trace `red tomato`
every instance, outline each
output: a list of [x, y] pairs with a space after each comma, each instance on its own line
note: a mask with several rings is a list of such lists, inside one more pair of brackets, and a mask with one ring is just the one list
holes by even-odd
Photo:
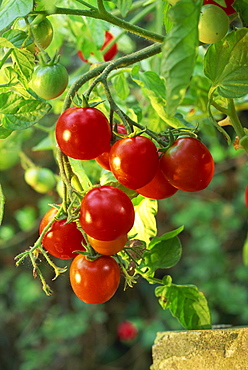
[[109, 256], [102, 256], [93, 261], [89, 261], [84, 256], [79, 254], [74, 258], [70, 267], [70, 281], [73, 291], [80, 300], [90, 304], [100, 304], [106, 302], [115, 294], [120, 282], [120, 268], [115, 259]]
[[189, 192], [193, 192], [202, 190], [208, 186], [212, 179], [214, 174], [214, 162], [211, 154], [206, 146], [197, 139], [192, 137], [182, 137], [174, 141], [173, 145], [161, 156], [161, 168], [170, 184], [178, 189]]
[[245, 191], [245, 202], [247, 209], [248, 207], [248, 184]]
[[224, 10], [227, 15], [230, 15], [235, 13], [236, 11], [232, 6], [235, 0], [225, 0], [226, 4], [226, 7], [223, 7], [219, 5], [219, 4], [212, 0], [204, 0], [204, 5], [212, 4], [218, 6]]
[[[103, 57], [106, 62], [111, 60], [114, 58], [118, 51], [117, 45], [115, 42], [106, 53], [104, 53]], [[114, 37], [109, 31], [105, 31], [105, 38], [104, 43], [101, 48], [100, 50], [103, 51], [106, 47], [114, 38]], [[81, 60], [87, 63], [88, 61], [88, 60], [84, 58], [82, 51], [78, 51], [78, 55]], [[94, 55], [94, 53], [91, 54]]]
[[138, 334], [138, 330], [136, 326], [130, 321], [126, 320], [122, 322], [117, 326], [117, 332], [118, 338], [122, 341], [127, 342], [131, 341], [136, 338]]
[[[108, 150], [102, 153], [101, 155], [96, 158], [96, 160], [99, 165], [105, 169], [110, 171], [109, 158], [109, 154], [111, 147], [111, 145], [110, 144]], [[117, 132], [122, 135], [126, 135], [127, 133], [125, 126], [121, 125], [123, 124], [118, 124], [117, 127]]]
[[95, 108], [85, 108], [71, 107], [64, 111], [59, 118], [56, 125], [56, 138], [59, 146], [62, 152], [70, 157], [81, 160], [87, 160], [94, 159], [108, 149], [110, 144], [111, 134], [110, 125], [108, 120], [102, 112]]
[[169, 183], [161, 169], [160, 161], [159, 160], [159, 165], [157, 169], [157, 171], [155, 175], [151, 181], [143, 187], [136, 190], [138, 193], [148, 198], [153, 199], [164, 199], [170, 197], [175, 194], [178, 190], [178, 189], [174, 187]]
[[111, 171], [120, 183], [129, 188], [135, 190], [144, 186], [153, 179], [156, 173], [159, 161], [156, 147], [152, 141], [149, 138], [140, 136], [129, 138], [124, 138], [114, 143], [110, 151], [109, 160]]
[[[73, 221], [65, 225], [66, 219], [62, 220], [56, 220], [49, 229], [44, 236], [42, 240], [42, 245], [49, 253], [55, 257], [62, 259], [70, 259], [75, 257], [76, 253], [72, 253], [76, 250], [80, 250], [84, 251], [85, 249], [82, 244], [86, 243], [82, 234], [77, 228], [76, 224]], [[41, 234], [43, 230], [47, 225], [55, 216], [57, 213], [57, 208], [51, 208], [44, 216], [40, 223], [39, 232]]]
[[91, 189], [84, 197], [81, 204], [80, 217], [80, 222], [83, 229], [87, 234], [96, 239], [101, 240], [114, 240], [128, 233], [128, 231], [132, 228], [134, 221], [134, 207], [129, 197], [124, 192], [117, 188], [105, 185]]
[[97, 252], [104, 255], [113, 255], [121, 251], [124, 247], [128, 239], [126, 233], [122, 236], [114, 240], [106, 241], [98, 240], [93, 238], [88, 235], [88, 240], [91, 245], [94, 249]]

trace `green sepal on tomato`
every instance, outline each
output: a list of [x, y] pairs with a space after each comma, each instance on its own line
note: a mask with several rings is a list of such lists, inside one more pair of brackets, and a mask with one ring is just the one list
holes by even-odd
[[94, 260], [87, 260], [84, 255], [78, 254], [73, 260], [70, 267], [70, 284], [76, 296], [85, 303], [92, 304], [101, 304], [106, 302], [111, 299], [118, 289], [120, 281], [120, 267], [113, 257], [109, 256], [101, 256]]
[[104, 152], [108, 150], [111, 138], [111, 131], [109, 122], [105, 115], [99, 110], [95, 108], [85, 107], [86, 108], [74, 107], [70, 107], [62, 113], [57, 122], [55, 132], [58, 145], [63, 153], [72, 158], [82, 160], [90, 160], [95, 158]]
[[68, 78], [68, 73], [65, 67], [61, 63], [58, 62], [45, 65], [38, 65], [35, 69], [32, 75], [31, 82], [30, 80], [29, 85], [34, 92], [40, 97], [44, 99], [49, 100], [54, 99], [61, 95], [65, 90], [68, 84], [69, 76]]
[[189, 192], [199, 191], [205, 189], [210, 183], [214, 175], [214, 169], [215, 167], [213, 158], [207, 147], [199, 140], [193, 137], [182, 137], [175, 140], [173, 144], [165, 151], [160, 160], [161, 168], [166, 178], [171, 185], [178, 189]]
[[[116, 43], [114, 43], [109, 49], [109, 50], [104, 53], [103, 56], [105, 62], [112, 60], [114, 58], [118, 51], [118, 48]], [[105, 37], [104, 42], [100, 50], [103, 51], [114, 38], [114, 37], [111, 32], [107, 31], [105, 31]], [[83, 52], [81, 50], [77, 53], [80, 59], [85, 62], [88, 63], [88, 60], [84, 58]], [[91, 54], [94, 55], [94, 53]]]
[[[67, 223], [67, 218], [62, 218], [64, 219], [55, 220], [49, 229], [45, 234], [42, 239], [42, 244], [45, 249], [53, 256], [62, 259], [72, 259], [78, 254], [73, 251], [85, 251], [83, 244], [86, 243], [84, 238], [82, 234], [78, 229], [75, 222], [71, 222]], [[40, 223], [39, 230], [40, 235], [44, 229], [54, 218], [57, 214], [58, 210], [56, 208], [52, 208], [46, 212]]]

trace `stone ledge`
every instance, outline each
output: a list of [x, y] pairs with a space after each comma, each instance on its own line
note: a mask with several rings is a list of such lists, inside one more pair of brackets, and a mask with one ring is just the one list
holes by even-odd
[[152, 350], [153, 359], [153, 363], [149, 370], [248, 370], [248, 328], [229, 328], [227, 329], [199, 330], [185, 331], [175, 331], [158, 333]]

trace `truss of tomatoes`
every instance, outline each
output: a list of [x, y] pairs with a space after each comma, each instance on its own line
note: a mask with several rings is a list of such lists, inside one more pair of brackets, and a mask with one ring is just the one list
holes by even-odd
[[[117, 127], [117, 132], [123, 136], [113, 143], [113, 134], [108, 120], [104, 114], [96, 108], [84, 107], [71, 107], [64, 111], [59, 118], [56, 125], [56, 138], [58, 145], [63, 153], [72, 158], [83, 160], [96, 159], [98, 163], [102, 165], [100, 158], [104, 157], [104, 167], [111, 171], [119, 182], [127, 188], [132, 189], [145, 197], [156, 199], [164, 199], [172, 196], [179, 190], [189, 192], [195, 192], [205, 189], [212, 180], [214, 173], [214, 162], [211, 154], [207, 147], [195, 137], [187, 136], [178, 137], [166, 150], [159, 149], [150, 138], [142, 135], [135, 136], [129, 135], [123, 126]], [[45, 249], [54, 256], [61, 258], [73, 258], [70, 269], [70, 282], [73, 290], [79, 299], [92, 304], [104, 303], [114, 295], [119, 285], [121, 272], [116, 254], [125, 248], [128, 238], [128, 233], [132, 229], [135, 218], [134, 206], [128, 195], [117, 187], [105, 185], [99, 185], [90, 189], [82, 199], [78, 221], [83, 232], [79, 231], [75, 222], [69, 222], [65, 219], [56, 219], [49, 230], [43, 236], [42, 243]], [[96, 258], [88, 257], [83, 253], [86, 242], [94, 249]], [[51, 219], [46, 214], [41, 222], [40, 233]], [[55, 211], [49, 211], [54, 216]]]

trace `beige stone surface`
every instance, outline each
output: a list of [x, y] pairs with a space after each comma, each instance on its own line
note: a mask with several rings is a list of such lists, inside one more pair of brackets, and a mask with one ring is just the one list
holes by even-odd
[[248, 328], [228, 328], [226, 329], [200, 330], [184, 331], [177, 331], [158, 333], [152, 350], [153, 358], [153, 363], [150, 370], [248, 370]]

